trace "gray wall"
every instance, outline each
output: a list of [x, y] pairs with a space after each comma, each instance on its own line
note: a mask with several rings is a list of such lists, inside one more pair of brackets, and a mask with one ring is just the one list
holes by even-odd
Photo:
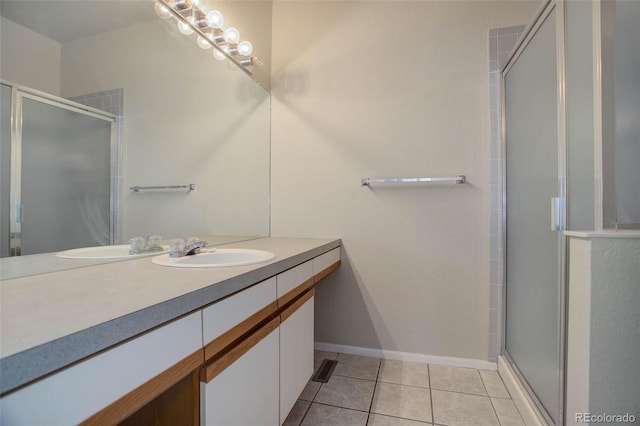
[[[274, 2], [273, 19], [272, 108], [272, 235], [338, 235], [344, 242], [343, 266], [317, 288], [316, 340], [341, 345], [481, 360], [488, 360], [490, 280], [489, 272], [490, 230], [489, 54], [487, 41], [489, 29], [529, 22], [540, 2], [401, 2]], [[392, 187], [360, 187], [361, 177], [444, 176], [461, 173], [470, 177], [467, 185], [427, 185]]]

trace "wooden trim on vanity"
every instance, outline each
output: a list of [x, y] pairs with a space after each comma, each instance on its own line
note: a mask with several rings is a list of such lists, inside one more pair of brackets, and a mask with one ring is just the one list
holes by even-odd
[[[83, 426], [94, 425], [115, 424], [124, 420], [177, 383], [196, 370], [204, 363], [204, 351], [200, 349], [172, 366], [93, 415], [79, 424]], [[95, 386], [101, 386], [97, 382]]]
[[280, 325], [280, 317], [276, 317], [260, 328], [218, 359], [205, 368], [201, 370], [200, 380], [203, 382], [208, 383], [223, 371], [267, 336]]
[[192, 393], [196, 396], [193, 400], [193, 405], [192, 405], [194, 424], [193, 426], [200, 426], [201, 422], [201, 418], [200, 383], [199, 377], [200, 377], [199, 371], [192, 371], [191, 379]]
[[277, 299], [278, 307], [281, 308], [298, 297], [299, 296], [314, 285], [315, 282], [313, 277], [311, 277], [298, 286], [281, 297]]
[[[281, 312], [282, 317], [281, 321], [283, 321], [296, 310], [289, 311], [296, 304], [296, 309], [300, 306], [316, 292], [313, 288], [315, 284], [324, 278], [340, 266], [341, 262], [337, 261], [317, 274], [308, 279], [298, 286], [281, 297], [277, 300], [278, 310], [282, 310], [285, 306], [285, 311]], [[301, 302], [299, 300], [293, 303], [293, 305], [286, 307], [289, 304], [302, 296], [302, 295], [310, 289], [313, 289], [314, 293], [310, 295], [305, 295], [305, 300]]]
[[[195, 352], [128, 393], [82, 422], [81, 425], [117, 424], [127, 419], [133, 420], [132, 414], [141, 412], [150, 403], [189, 377], [191, 394], [198, 395], [200, 390], [200, 382], [208, 383], [277, 328], [315, 295], [314, 285], [339, 267], [342, 262], [338, 261], [308, 279], [286, 294], [271, 303]], [[196, 396], [190, 408], [197, 426], [200, 419], [200, 401]], [[211, 363], [204, 367], [207, 361]]]
[[277, 301], [274, 301], [262, 309], [210, 342], [204, 347], [204, 360], [206, 361], [212, 358], [241, 337], [249, 332], [262, 322], [268, 318], [277, 311], [278, 307]]
[[339, 259], [338, 261], [321, 271], [313, 277], [313, 282], [316, 283], [324, 278], [339, 267], [341, 265], [341, 261]]
[[311, 288], [310, 290], [300, 297], [298, 299], [285, 309], [284, 309], [280, 315], [280, 322], [283, 323], [287, 319], [305, 303], [312, 297], [315, 295], [315, 289]]

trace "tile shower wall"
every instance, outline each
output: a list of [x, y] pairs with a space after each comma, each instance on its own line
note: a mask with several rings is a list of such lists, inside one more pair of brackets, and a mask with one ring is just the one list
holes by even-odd
[[489, 33], [489, 61], [490, 83], [491, 157], [491, 213], [490, 248], [490, 311], [489, 360], [496, 361], [501, 349], [501, 333], [503, 297], [504, 292], [503, 269], [503, 216], [502, 193], [503, 183], [502, 179], [503, 155], [501, 137], [502, 96], [501, 83], [501, 70], [508, 60], [513, 49], [525, 29], [525, 25], [491, 29]]
[[114, 244], [121, 244], [123, 239], [123, 210], [122, 206], [123, 194], [123, 169], [122, 165], [123, 161], [123, 151], [122, 147], [124, 139], [124, 88], [120, 88], [111, 90], [82, 95], [69, 98], [70, 100], [116, 115], [116, 123], [115, 140], [112, 146], [112, 155], [111, 164], [113, 180], [112, 184], [115, 189], [112, 196], [114, 197], [112, 205], [112, 209], [115, 214]]

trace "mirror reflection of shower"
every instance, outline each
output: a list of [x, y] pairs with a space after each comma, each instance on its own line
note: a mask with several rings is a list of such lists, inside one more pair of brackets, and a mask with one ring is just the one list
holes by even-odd
[[[20, 107], [57, 112], [57, 116], [85, 117], [48, 104], [49, 100], [101, 115], [116, 115], [116, 128], [111, 135], [119, 138], [121, 148], [116, 156], [112, 150], [110, 163], [104, 162], [103, 179], [112, 178], [109, 198], [99, 204], [92, 198], [97, 191], [83, 191], [84, 197], [64, 204], [71, 214], [80, 213], [63, 235], [75, 235], [81, 223], [87, 225], [88, 241], [61, 246], [49, 245], [62, 239], [47, 237], [43, 230], [62, 228], [57, 220], [53, 226], [53, 206], [33, 209], [29, 204], [28, 182], [39, 192], [54, 193], [53, 178], [42, 178], [43, 171], [31, 172], [32, 181], [23, 180], [24, 170], [18, 175], [22, 187], [20, 201], [11, 206], [8, 195], [0, 203], [0, 220], [2, 255], [10, 255], [10, 233], [14, 239], [14, 251], [23, 255], [0, 258], [0, 280], [41, 272], [49, 264], [47, 271], [80, 267], [87, 262], [56, 259], [55, 254], [70, 247], [94, 247], [100, 244], [124, 245], [132, 237], [162, 235], [166, 240], [196, 234], [214, 245], [269, 235], [270, 129], [270, 94], [257, 81], [267, 80], [268, 66], [259, 69], [255, 80], [244, 73], [230, 70], [228, 64], [213, 59], [211, 47], [205, 53], [197, 43], [196, 33], [187, 37], [178, 30], [175, 19], [163, 20], [155, 14], [153, 1], [116, 1], [109, 0], [47, 1], [1, 0], [0, 5], [1, 58], [0, 65], [0, 82], [5, 83], [2, 132], [8, 142], [11, 138], [11, 86], [45, 98], [47, 103], [31, 99]], [[254, 2], [216, 5], [241, 28], [251, 28], [249, 22], [270, 22], [270, 14], [258, 17], [245, 13], [268, 9]], [[87, 154], [88, 159], [77, 161], [81, 155], [77, 152], [58, 163], [64, 167], [86, 165], [98, 154]], [[171, 187], [182, 184], [195, 184], [197, 191], [176, 190], [134, 191], [134, 187]], [[2, 192], [10, 194], [11, 171], [4, 165], [0, 168]], [[11, 164], [11, 143], [7, 142], [0, 156]], [[44, 246], [36, 251], [27, 250], [27, 237]], [[34, 223], [34, 210], [40, 214], [41, 224]], [[97, 167], [90, 166], [93, 180], [98, 174]], [[47, 159], [52, 175], [55, 161]], [[251, 15], [246, 25], [243, 17]], [[35, 252], [47, 254], [24, 256]]]
[[[2, 175], [1, 192], [2, 216], [1, 241], [2, 257], [53, 252], [72, 248], [113, 244], [118, 238], [119, 219], [116, 214], [121, 192], [116, 181], [120, 167], [117, 154], [120, 143], [117, 132], [118, 115], [110, 113], [104, 109], [122, 113], [123, 89], [75, 97], [78, 102], [61, 98], [4, 81], [1, 88], [2, 118]], [[92, 108], [84, 104], [99, 103], [103, 109]], [[108, 107], [100, 98], [110, 98]]]

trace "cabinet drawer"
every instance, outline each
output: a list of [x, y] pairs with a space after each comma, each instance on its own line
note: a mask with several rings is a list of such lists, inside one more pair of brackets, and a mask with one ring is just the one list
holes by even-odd
[[313, 265], [314, 283], [320, 280], [337, 268], [340, 264], [340, 258], [341, 254], [340, 247], [338, 247], [317, 257], [313, 259]]
[[276, 296], [276, 278], [273, 277], [203, 309], [203, 340], [205, 347], [205, 359], [209, 358], [255, 327], [277, 309]]
[[202, 343], [201, 312], [199, 311], [86, 360], [6, 396], [0, 400], [0, 424], [25, 425], [44, 424], [77, 424], [81, 422], [186, 358], [194, 355], [195, 364], [202, 363]]
[[279, 306], [282, 306], [290, 301], [310, 287], [313, 283], [313, 261], [311, 260], [285, 271], [277, 276], [277, 290], [279, 302]]

